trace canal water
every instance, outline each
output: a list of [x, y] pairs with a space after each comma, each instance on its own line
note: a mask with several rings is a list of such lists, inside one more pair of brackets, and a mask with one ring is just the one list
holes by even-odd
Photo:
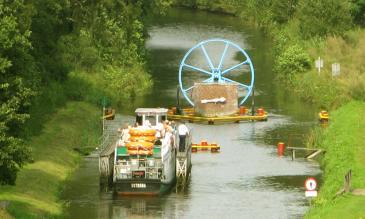
[[[307, 209], [309, 202], [304, 196], [304, 180], [309, 176], [320, 177], [319, 165], [315, 162], [310, 162], [303, 159], [292, 161], [289, 155], [278, 159], [275, 146], [280, 139], [294, 146], [303, 146], [304, 135], [308, 134], [309, 129], [317, 124], [315, 109], [299, 100], [290, 93], [285, 92], [280, 82], [274, 81], [272, 45], [262, 32], [251, 26], [241, 23], [237, 18], [226, 15], [183, 9], [171, 9], [165, 17], [155, 17], [149, 18], [148, 32], [150, 37], [146, 44], [150, 57], [148, 64], [154, 83], [151, 93], [128, 104], [119, 111], [128, 119], [136, 107], [162, 107], [173, 106], [176, 102], [176, 88], [178, 84], [178, 65], [188, 49], [200, 41], [211, 38], [225, 38], [238, 44], [248, 52], [255, 66], [255, 101], [257, 106], [264, 107], [269, 113], [269, 120], [265, 122], [254, 122], [216, 125], [188, 124], [193, 134], [193, 142], [199, 142], [203, 139], [221, 144], [221, 152], [214, 154], [208, 152], [192, 154], [192, 176], [186, 191], [178, 193], [174, 191], [162, 197], [117, 197], [107, 190], [100, 190], [98, 174], [98, 159], [86, 158], [70, 179], [63, 193], [67, 217], [74, 218], [241, 218], [301, 218]], [[228, 55], [226, 63], [233, 63], [237, 57]], [[196, 58], [195, 64], [207, 65], [205, 60]], [[244, 76], [238, 75], [235, 79], [239, 79]]]

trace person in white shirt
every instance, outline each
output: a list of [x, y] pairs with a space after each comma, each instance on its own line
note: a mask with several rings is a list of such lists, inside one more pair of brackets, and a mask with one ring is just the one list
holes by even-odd
[[166, 131], [165, 135], [162, 141], [163, 145], [166, 145], [171, 146], [172, 140], [172, 135], [173, 137], [172, 132], [172, 128], [168, 126], [166, 130]]
[[182, 121], [180, 125], [178, 127], [179, 143], [179, 152], [183, 152], [185, 151], [186, 137], [188, 134], [189, 136], [189, 130], [187, 126], [186, 126], [184, 121]]
[[161, 145], [162, 143], [161, 139], [162, 140], [164, 136], [164, 127], [162, 123], [158, 123], [156, 126], [156, 136], [155, 134], [156, 140], [155, 145]]

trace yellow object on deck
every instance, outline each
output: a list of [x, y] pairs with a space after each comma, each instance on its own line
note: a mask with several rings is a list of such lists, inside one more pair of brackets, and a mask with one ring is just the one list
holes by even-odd
[[239, 109], [237, 113], [238, 114], [228, 116], [212, 117], [206, 117], [197, 115], [196, 116], [193, 108], [189, 108], [183, 109], [182, 115], [174, 114], [176, 113], [176, 109], [172, 108], [174, 109], [169, 109], [167, 116], [169, 120], [176, 120], [174, 121], [184, 120], [190, 122], [208, 122], [208, 124], [213, 124], [217, 122], [235, 122], [237, 123], [241, 121], [267, 121], [268, 115], [266, 111], [265, 110], [264, 112], [262, 108], [259, 108], [255, 114], [256, 115], [239, 114]]

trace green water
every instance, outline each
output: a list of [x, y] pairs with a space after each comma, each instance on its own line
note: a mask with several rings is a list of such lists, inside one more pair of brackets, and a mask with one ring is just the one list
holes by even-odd
[[[178, 84], [178, 68], [181, 60], [189, 48], [203, 40], [211, 38], [225, 38], [238, 44], [250, 55], [255, 67], [255, 105], [264, 107], [270, 113], [269, 122], [230, 124], [212, 126], [193, 124], [187, 124], [193, 131], [193, 142], [198, 142], [204, 139], [221, 144], [221, 152], [217, 154], [204, 153], [192, 154], [192, 176], [187, 191], [180, 193], [173, 192], [162, 197], [151, 198], [141, 197], [116, 197], [109, 191], [100, 191], [98, 176], [98, 159], [86, 158], [67, 184], [63, 197], [66, 203], [67, 216], [71, 218], [266, 218], [300, 218], [308, 207], [308, 201], [304, 196], [303, 184], [306, 177], [320, 175], [319, 165], [315, 162], [310, 162], [300, 159], [293, 161], [288, 157], [277, 158], [275, 145], [282, 140], [294, 146], [303, 146], [303, 136], [312, 127], [317, 125], [315, 108], [300, 101], [290, 93], [285, 92], [280, 82], [274, 81], [272, 43], [261, 31], [249, 25], [240, 23], [237, 18], [225, 15], [182, 9], [171, 9], [167, 16], [149, 18], [148, 32], [150, 37], [146, 44], [150, 57], [148, 64], [154, 83], [151, 93], [130, 103], [126, 103], [120, 112], [125, 115], [132, 115], [135, 107], [168, 107], [176, 104], [176, 88]], [[194, 62], [198, 65], [206, 65], [205, 59], [196, 58]], [[226, 59], [228, 64], [235, 61], [236, 57]], [[239, 80], [245, 75], [238, 75], [233, 78]], [[201, 80], [198, 76], [190, 80]]]

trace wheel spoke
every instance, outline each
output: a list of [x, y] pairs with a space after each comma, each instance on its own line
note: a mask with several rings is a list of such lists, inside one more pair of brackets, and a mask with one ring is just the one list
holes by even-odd
[[226, 52], [229, 46], [228, 42], [227, 44], [226, 42], [225, 47], [223, 53], [221, 57], [220, 62], [218, 68], [219, 69], [221, 69], [223, 63], [224, 57], [225, 59]]
[[212, 75], [212, 73], [203, 69], [193, 66], [186, 64], [183, 65], [185, 66], [192, 69], [200, 72], [203, 73], [207, 74]]
[[204, 83], [208, 82], [212, 82], [213, 80], [212, 76], [211, 78], [205, 79], [207, 80], [201, 81]]
[[194, 85], [184, 90], [186, 92], [190, 90], [195, 87]]
[[201, 48], [207, 61], [208, 61], [209, 66], [211, 69], [212, 71], [214, 68], [214, 67], [209, 56], [208, 55], [205, 49], [204, 45], [201, 45]]
[[222, 81], [223, 79], [224, 81], [233, 83], [243, 87], [247, 89], [249, 89], [249, 86], [238, 82], [236, 81], [234, 81], [225, 77], [222, 77]]
[[248, 60], [245, 61], [240, 63], [236, 65], [231, 67], [232, 68], [227, 69], [222, 72], [222, 75], [225, 74], [234, 69], [240, 67], [240, 66], [248, 63]]

